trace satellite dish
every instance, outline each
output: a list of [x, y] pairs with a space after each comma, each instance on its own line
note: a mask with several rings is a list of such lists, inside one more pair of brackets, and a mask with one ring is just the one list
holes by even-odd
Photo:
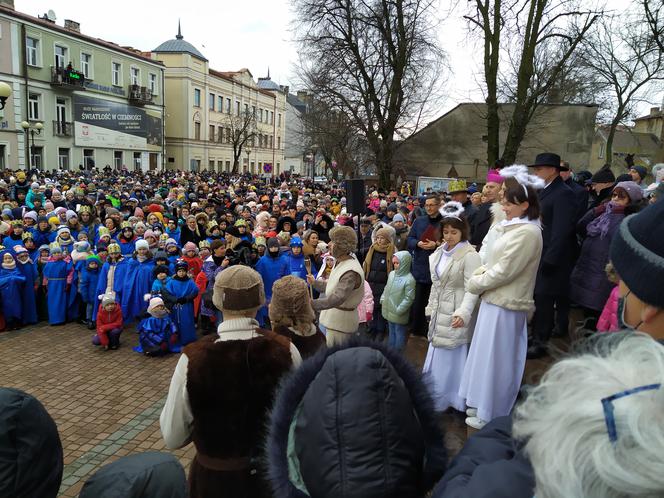
[[55, 22], [57, 18], [55, 12], [51, 9], [49, 9], [46, 15], [47, 19], [52, 22]]

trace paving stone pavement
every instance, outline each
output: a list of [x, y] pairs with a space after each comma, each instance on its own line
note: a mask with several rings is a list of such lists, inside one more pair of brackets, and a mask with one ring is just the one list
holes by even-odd
[[[130, 350], [137, 344], [137, 336], [133, 329], [125, 330], [121, 338], [122, 346], [118, 351], [104, 351], [91, 344], [92, 332], [77, 323], [54, 327], [40, 324], [17, 331], [0, 333], [0, 385], [22, 389], [38, 398], [56, 421], [64, 449], [64, 470], [60, 497], [76, 497], [87, 478], [102, 466], [126, 455], [148, 451], [167, 451], [161, 436], [158, 419], [167, 394], [171, 376], [179, 355], [162, 358], [146, 358]], [[442, 415], [440, 421], [445, 433], [445, 442], [451, 456], [464, 445], [467, 434], [462, 414], [447, 413]], [[406, 354], [413, 363], [421, 368], [428, 344], [425, 338], [411, 336]], [[174, 452], [187, 471], [196, 450], [192, 444]], [[529, 362], [525, 378], [540, 374], [547, 362], [535, 365]]]

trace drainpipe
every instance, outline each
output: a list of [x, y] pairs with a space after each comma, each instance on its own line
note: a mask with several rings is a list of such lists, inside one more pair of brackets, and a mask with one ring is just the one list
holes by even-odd
[[[21, 43], [22, 51], [21, 55], [23, 76], [24, 77], [25, 111], [25, 120], [29, 121], [28, 107], [29, 97], [29, 93], [28, 84], [29, 80], [28, 75], [26, 36], [26, 27], [24, 23], [21, 23]], [[22, 129], [24, 140], [24, 169], [28, 170], [28, 168], [32, 166], [31, 161], [29, 139], [26, 131]]]
[[165, 129], [165, 65], [161, 69], [161, 100], [162, 98], [161, 111], [162, 143], [161, 142], [162, 150], [162, 166], [161, 171], [164, 171], [166, 168], [166, 163], [167, 159], [165, 153], [165, 144], [166, 140]]

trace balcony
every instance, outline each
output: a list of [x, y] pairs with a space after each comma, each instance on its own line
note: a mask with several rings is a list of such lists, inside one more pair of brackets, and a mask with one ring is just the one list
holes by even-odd
[[128, 98], [130, 103], [137, 105], [153, 104], [153, 99], [152, 90], [144, 86], [134, 85], [129, 85], [129, 94]]
[[51, 66], [51, 85], [59, 88], [71, 90], [85, 90], [85, 77], [83, 73], [75, 70], [71, 67]]
[[53, 136], [65, 137], [69, 137], [73, 136], [73, 123], [71, 122], [57, 121], [53, 121]]

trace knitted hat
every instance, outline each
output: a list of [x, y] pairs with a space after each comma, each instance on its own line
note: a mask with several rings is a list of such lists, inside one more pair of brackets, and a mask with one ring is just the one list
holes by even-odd
[[59, 244], [58, 244], [54, 242], [49, 245], [50, 254], [52, 255], [57, 253], [61, 253], [63, 252], [62, 249]]
[[165, 243], [165, 247], [167, 247], [171, 245], [173, 245], [177, 246], [177, 242], [174, 239], [170, 238], [168, 239], [167, 239]]
[[67, 210], [66, 213], [66, 220], [68, 221], [73, 218], [78, 218], [78, 216], [76, 212], [72, 210]]
[[184, 252], [191, 251], [198, 251], [198, 249], [194, 243], [190, 241], [191, 242], [188, 242], [184, 245], [183, 250]]
[[293, 236], [290, 241], [290, 247], [303, 247], [303, 243], [300, 237], [296, 236]]
[[636, 182], [632, 181], [625, 181], [617, 183], [613, 190], [620, 188], [626, 191], [632, 203], [638, 202], [643, 199], [643, 192], [640, 186]]
[[38, 218], [37, 213], [34, 211], [28, 211], [23, 215], [23, 219], [29, 218], [30, 219], [34, 220], [34, 222], [37, 222]]
[[156, 297], [152, 297], [149, 301], [149, 306], [148, 304], [147, 312], [152, 315], [156, 307], [160, 306], [164, 306], [164, 302], [162, 298], [157, 296]]
[[277, 250], [280, 246], [278, 239], [275, 237], [271, 237], [267, 239], [266, 246], [268, 250], [271, 248], [277, 248]]
[[154, 268], [153, 273], [153, 277], [156, 278], [159, 274], [164, 273], [167, 275], [171, 274], [170, 273], [169, 268], [167, 265], [156, 265]]
[[333, 249], [333, 255], [336, 259], [341, 256], [347, 255], [353, 252], [357, 249], [357, 234], [350, 226], [334, 226], [329, 233], [329, 237], [334, 244]]
[[178, 259], [175, 264], [175, 270], [176, 272], [181, 269], [183, 269], [188, 272], [189, 268], [188, 262], [182, 259]]
[[28, 253], [28, 250], [24, 247], [20, 245], [16, 245], [13, 249], [16, 255], [18, 255], [22, 253]]
[[635, 165], [631, 167], [631, 170], [635, 170], [638, 173], [641, 180], [645, 179], [647, 175], [647, 168], [641, 165]]
[[161, 250], [160, 250], [156, 252], [154, 258], [155, 261], [160, 260], [168, 260], [168, 255], [165, 251]]
[[118, 243], [112, 243], [108, 245], [108, 250], [109, 254], [116, 253], [118, 254], [121, 253], [121, 249]]
[[71, 234], [71, 232], [69, 228], [67, 227], [60, 227], [57, 231], [57, 237], [60, 237], [63, 233], [67, 232], [65, 233]]
[[135, 246], [136, 250], [138, 250], [142, 248], [149, 250], [149, 244], [146, 240], [142, 239], [141, 239], [137, 241], [136, 242]]
[[149, 238], [147, 237], [157, 238], [157, 235], [151, 230], [149, 229], [144, 232], [143, 237], [145, 239]]
[[216, 307], [222, 311], [240, 312], [256, 310], [264, 304], [265, 300], [265, 296], [262, 278], [255, 270], [243, 265], [236, 265], [228, 268], [218, 274], [215, 280], [213, 295], [213, 302]]
[[94, 254], [91, 255], [87, 256], [86, 261], [86, 265], [93, 261], [97, 263], [100, 267], [102, 263], [100, 257]]
[[615, 182], [616, 178], [609, 165], [605, 165], [592, 176], [591, 181], [593, 184], [602, 183], [610, 183]]
[[111, 291], [99, 296], [99, 298], [101, 301], [102, 306], [106, 306], [106, 305], [115, 303], [115, 296], [116, 298], [115, 292]]
[[399, 213], [396, 213], [393, 218], [393, 222], [405, 222], [406, 221], [403, 215]]
[[375, 236], [376, 238], [380, 236], [381, 236], [387, 240], [388, 241], [392, 241], [393, 233], [393, 231], [385, 227], [379, 229], [375, 232]]
[[306, 282], [302, 279], [293, 275], [289, 275], [275, 281], [272, 288], [272, 298], [269, 307], [269, 317], [273, 326], [278, 325], [291, 327], [299, 323], [313, 323], [315, 319], [315, 314], [312, 307]]
[[626, 217], [622, 222], [612, 241], [610, 253], [610, 258], [620, 278], [635, 295], [643, 302], [664, 309], [664, 295], [661, 284], [664, 280], [664, 223], [664, 201], [658, 201], [637, 214]]

